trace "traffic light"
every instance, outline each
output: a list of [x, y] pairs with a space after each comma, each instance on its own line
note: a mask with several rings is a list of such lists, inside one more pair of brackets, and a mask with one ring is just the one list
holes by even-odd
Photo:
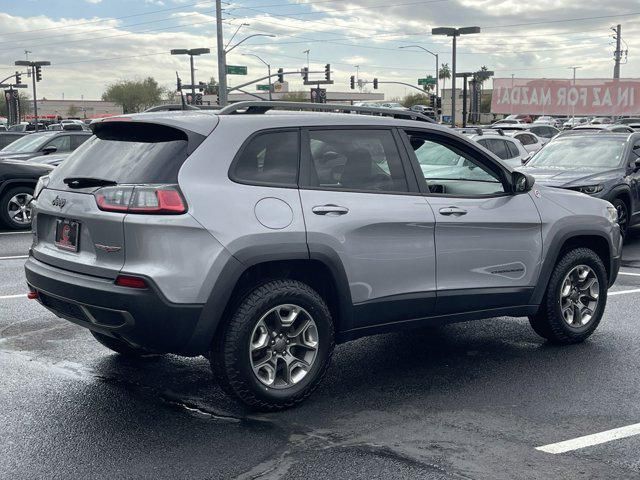
[[330, 64], [326, 64], [325, 67], [325, 79], [330, 82], [331, 78]]
[[350, 78], [350, 89], [355, 89], [355, 77], [353, 74]]
[[21, 73], [17, 71], [15, 73], [15, 84], [17, 85], [21, 84]]
[[309, 71], [308, 67], [303, 67], [301, 70], [301, 75], [305, 83], [306, 82], [308, 81]]
[[433, 94], [431, 94], [430, 97], [430, 106], [435, 109], [436, 105], [436, 96]]
[[441, 97], [437, 97], [436, 102], [437, 108], [440, 109], [442, 108], [442, 99]]
[[379, 79], [375, 78], [373, 80], [373, 88], [377, 90], [378, 88], [378, 80]]
[[36, 65], [35, 67], [36, 81], [39, 82], [42, 80], [41, 70], [41, 66], [40, 65]]
[[277, 72], [278, 74], [278, 82], [283, 83], [284, 83], [284, 72], [283, 68], [279, 68]]

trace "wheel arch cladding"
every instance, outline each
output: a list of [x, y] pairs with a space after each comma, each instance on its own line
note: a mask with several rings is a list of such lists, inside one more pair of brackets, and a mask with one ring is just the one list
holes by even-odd
[[559, 238], [554, 239], [551, 247], [547, 253], [540, 275], [540, 279], [534, 291], [531, 303], [535, 305], [541, 304], [554, 268], [561, 257], [567, 252], [576, 248], [588, 248], [594, 251], [601, 259], [604, 264], [608, 279], [611, 275], [611, 247], [607, 235], [596, 230], [594, 231], [579, 231], [566, 233]]
[[233, 257], [225, 266], [205, 305], [199, 322], [192, 337], [188, 350], [195, 354], [206, 352], [209, 348], [225, 319], [232, 315], [233, 309], [243, 297], [247, 295], [252, 288], [261, 283], [278, 278], [285, 278], [299, 280], [309, 285], [323, 298], [329, 307], [334, 322], [336, 333], [349, 328], [351, 319], [351, 301], [345, 274], [341, 266], [330, 265], [319, 259], [300, 258], [286, 259], [281, 258], [269, 260], [262, 257], [255, 262], [240, 262]]

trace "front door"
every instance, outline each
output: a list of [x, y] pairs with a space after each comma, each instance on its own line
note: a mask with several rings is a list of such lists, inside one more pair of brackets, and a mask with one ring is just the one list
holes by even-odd
[[333, 129], [310, 129], [303, 134], [302, 166], [300, 192], [307, 233], [307, 241], [312, 258], [331, 258], [344, 270], [354, 307], [353, 328], [423, 317], [433, 313], [435, 298], [434, 216], [415, 184], [415, 178], [407, 178], [398, 147], [397, 136], [391, 129], [361, 128]]
[[509, 173], [495, 161], [470, 145], [454, 137], [408, 131], [408, 143], [414, 152], [418, 176], [422, 175], [430, 193], [426, 197], [433, 212], [436, 224], [435, 228], [437, 295], [436, 311], [440, 314], [513, 306], [526, 305], [535, 285], [541, 263], [542, 242], [540, 217], [530, 194], [510, 194], [505, 175]]

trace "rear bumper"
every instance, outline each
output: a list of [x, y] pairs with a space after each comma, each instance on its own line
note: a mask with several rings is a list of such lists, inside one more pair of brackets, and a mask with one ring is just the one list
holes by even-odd
[[193, 334], [203, 309], [203, 304], [178, 304], [169, 302], [148, 278], [149, 289], [136, 289], [117, 286], [110, 280], [71, 272], [51, 266], [30, 257], [25, 264], [26, 279], [30, 289], [38, 292], [40, 303], [58, 316], [100, 333], [122, 339], [134, 345], [141, 346], [159, 352], [189, 355], [195, 353], [189, 351], [188, 344]]

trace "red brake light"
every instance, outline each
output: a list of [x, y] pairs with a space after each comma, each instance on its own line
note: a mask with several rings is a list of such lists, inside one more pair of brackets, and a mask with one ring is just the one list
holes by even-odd
[[187, 212], [187, 206], [177, 186], [173, 185], [137, 185], [135, 186], [123, 186], [105, 187], [94, 193], [97, 205], [100, 210], [127, 213], [164, 214], [182, 214]]
[[115, 279], [115, 284], [119, 286], [131, 288], [144, 289], [148, 287], [144, 279], [139, 277], [124, 275], [120, 275]]

